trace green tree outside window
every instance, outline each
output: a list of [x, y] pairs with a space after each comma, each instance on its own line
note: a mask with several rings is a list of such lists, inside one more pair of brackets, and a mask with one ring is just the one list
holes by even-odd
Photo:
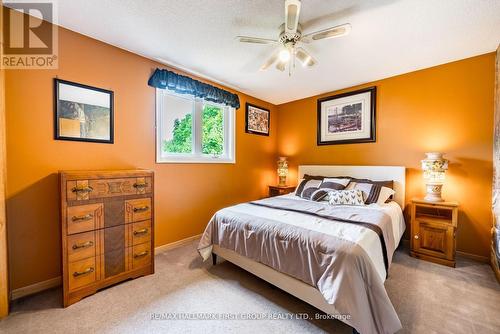
[[[223, 110], [217, 106], [205, 105], [203, 109], [201, 117], [202, 121], [202, 154], [223, 155], [224, 139], [224, 123]], [[192, 114], [188, 114], [182, 119], [175, 119], [173, 128], [172, 139], [163, 141], [163, 151], [171, 153], [192, 153]]]

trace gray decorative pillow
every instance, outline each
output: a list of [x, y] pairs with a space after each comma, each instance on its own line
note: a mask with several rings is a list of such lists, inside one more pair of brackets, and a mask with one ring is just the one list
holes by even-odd
[[329, 205], [364, 205], [363, 194], [361, 190], [354, 189], [352, 190], [347, 190], [331, 191], [328, 193], [329, 197]]
[[310, 198], [311, 194], [316, 190], [318, 189], [322, 182], [322, 180], [316, 180], [312, 179], [308, 180], [304, 179], [299, 185], [296, 190], [296, 195], [299, 196], [303, 198]]
[[320, 189], [316, 189], [311, 195], [309, 199], [313, 201], [318, 201], [327, 200], [328, 194], [328, 193], [333, 190], [326, 188], [325, 189], [319, 188]]
[[[322, 180], [312, 179], [302, 181], [298, 188], [302, 187], [303, 191], [298, 189], [296, 194], [305, 199], [315, 201], [328, 200], [327, 196], [328, 196], [329, 191], [336, 190], [342, 190], [346, 187], [350, 180], [345, 178], [346, 179], [330, 178], [326, 178]], [[300, 190], [300, 195], [298, 194]]]
[[387, 187], [379, 185], [381, 184], [366, 183], [362, 183], [352, 182], [353, 186], [348, 189], [357, 189], [362, 191], [365, 204], [374, 204], [372, 203], [382, 204], [388, 200], [393, 194], [394, 196], [394, 191]]
[[350, 180], [349, 178], [324, 178], [321, 183], [320, 188], [328, 188], [332, 190], [341, 190], [345, 189], [348, 184], [349, 184]]

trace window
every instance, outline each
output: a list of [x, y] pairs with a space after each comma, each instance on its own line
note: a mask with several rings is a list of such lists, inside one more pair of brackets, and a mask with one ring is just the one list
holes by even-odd
[[156, 110], [157, 124], [157, 162], [214, 163], [235, 163], [234, 122], [234, 108], [224, 105], [207, 101], [188, 95], [182, 95], [162, 89], [156, 89], [157, 99]]

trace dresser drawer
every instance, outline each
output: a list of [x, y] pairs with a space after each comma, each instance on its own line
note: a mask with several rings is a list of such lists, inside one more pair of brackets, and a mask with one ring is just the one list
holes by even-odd
[[69, 284], [69, 290], [74, 290], [79, 288], [90, 284], [96, 282], [96, 265], [95, 257], [90, 258], [74, 262], [68, 264], [69, 276], [68, 274]]
[[151, 241], [151, 220], [147, 220], [145, 221], [139, 222], [131, 224], [132, 226], [132, 244], [133, 246], [147, 242]]
[[125, 200], [125, 222], [128, 223], [141, 221], [151, 219], [151, 198], [140, 198], [142, 199]]
[[95, 204], [67, 207], [67, 234], [69, 235], [93, 230], [102, 227], [103, 205], [104, 204], [99, 203]]
[[132, 247], [132, 269], [135, 269], [149, 265], [151, 262], [151, 242], [147, 242], [149, 243], [140, 244]]
[[68, 236], [67, 241], [67, 247], [68, 261], [73, 262], [95, 256], [96, 254], [96, 243], [97, 239], [96, 237], [97, 231], [92, 231], [90, 232], [75, 234]]
[[101, 198], [132, 195], [143, 194], [148, 194], [152, 192], [151, 182], [152, 183], [151, 177], [135, 177], [131, 178], [118, 178], [96, 179], [69, 181], [67, 183], [67, 200], [87, 200]]

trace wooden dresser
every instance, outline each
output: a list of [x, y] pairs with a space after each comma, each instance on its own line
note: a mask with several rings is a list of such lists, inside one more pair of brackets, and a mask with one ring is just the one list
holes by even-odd
[[454, 202], [438, 202], [434, 203], [416, 199], [413, 199], [411, 209], [411, 256], [421, 259], [453, 267], [455, 267], [456, 239], [456, 232], [458, 221], [458, 203]]
[[62, 267], [64, 307], [68, 306], [87, 296], [95, 293], [100, 289], [124, 280], [154, 273], [154, 173], [146, 170], [118, 170], [116, 171], [63, 171], [59, 173], [61, 200], [60, 212], [62, 233]]

